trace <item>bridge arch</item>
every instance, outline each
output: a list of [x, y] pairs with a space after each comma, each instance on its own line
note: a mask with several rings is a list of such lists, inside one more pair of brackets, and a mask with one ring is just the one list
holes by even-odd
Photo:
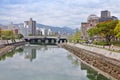
[[36, 37], [37, 38], [33, 37], [35, 38], [31, 37], [33, 38], [25, 38], [25, 41], [30, 43], [31, 44], [41, 44], [50, 45], [54, 45], [62, 43], [67, 43], [67, 39], [65, 38], [61, 38], [47, 37], [40, 37], [42, 38]]
[[67, 39], [59, 39], [58, 43], [60, 44], [61, 43], [67, 43]]

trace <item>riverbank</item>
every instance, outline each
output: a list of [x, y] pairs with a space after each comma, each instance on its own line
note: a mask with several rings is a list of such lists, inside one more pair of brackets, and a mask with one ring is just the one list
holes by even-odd
[[[113, 76], [109, 79], [116, 80], [114, 79], [119, 80], [120, 80], [120, 61], [118, 59], [120, 58], [116, 59], [112, 58], [108, 56], [106, 56], [102, 54], [99, 54], [104, 51], [101, 50], [99, 51], [98, 49], [96, 52], [96, 49], [92, 48], [92, 52], [90, 47], [90, 50], [88, 50], [88, 47], [80, 45], [74, 45], [70, 44], [72, 45], [68, 44], [64, 44], [61, 46], [71, 52], [83, 61], [92, 66], [99, 69], [99, 70], [103, 71], [107, 74]], [[112, 78], [113, 77], [115, 78]]]
[[21, 42], [16, 42], [14, 43], [1, 45], [0, 50], [0, 56], [1, 56], [11, 51], [15, 48], [22, 45], [26, 44], [26, 42], [24, 41], [19, 41]]
[[102, 47], [95, 45], [97, 46], [93, 45], [95, 46], [88, 45], [74, 44], [68, 44], [71, 45], [76, 46], [76, 47], [84, 49], [89, 51], [94, 52], [98, 54], [103, 55], [107, 57], [109, 57], [120, 61], [120, 52], [112, 51], [111, 49], [101, 48]]

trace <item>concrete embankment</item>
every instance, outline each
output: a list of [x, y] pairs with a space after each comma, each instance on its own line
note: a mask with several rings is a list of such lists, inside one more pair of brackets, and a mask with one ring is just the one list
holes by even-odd
[[78, 47], [66, 44], [64, 44], [61, 46], [71, 52], [78, 57], [83, 61], [92, 66], [102, 71], [111, 76], [113, 77], [110, 77], [110, 79], [115, 80], [120, 80], [120, 61], [109, 57], [107, 57], [103, 55], [98, 54], [94, 52], [90, 51], [80, 48], [78, 48]]
[[24, 45], [26, 43], [23, 41], [14, 43], [8, 44], [6, 44], [2, 47], [0, 49], [0, 56], [1, 56], [11, 51], [15, 48], [19, 46]]

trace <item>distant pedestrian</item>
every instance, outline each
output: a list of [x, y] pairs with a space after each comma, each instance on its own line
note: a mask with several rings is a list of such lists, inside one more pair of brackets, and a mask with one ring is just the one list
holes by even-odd
[[113, 50], [113, 44], [111, 44], [110, 48]]
[[103, 45], [103, 48], [105, 48], [105, 45]]

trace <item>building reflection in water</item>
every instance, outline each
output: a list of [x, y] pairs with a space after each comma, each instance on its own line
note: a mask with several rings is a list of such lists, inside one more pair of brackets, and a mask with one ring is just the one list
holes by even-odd
[[55, 46], [49, 46], [45, 45], [39, 46], [35, 45], [37, 46], [33, 45], [31, 46], [24, 46], [24, 53], [22, 55], [26, 56], [23, 58], [28, 59], [32, 62], [35, 58], [36, 60], [37, 55], [36, 51], [39, 50], [41, 50], [39, 51], [46, 53], [44, 52], [48, 50], [49, 47], [49, 50], [54, 47], [57, 48], [59, 47]]
[[68, 59], [72, 61], [72, 65], [73, 64], [76, 66], [82, 65], [80, 66], [81, 70], [86, 70], [87, 71], [87, 75], [85, 76], [87, 76], [89, 80], [111, 80], [107, 78], [101, 74], [90, 67], [85, 64], [81, 62], [72, 55], [70, 54], [66, 57], [68, 57]]
[[29, 51], [29, 52], [25, 54], [25, 59], [30, 59], [31, 63], [33, 60], [34, 59], [36, 59], [36, 49], [32, 49], [30, 50]]
[[[37, 55], [36, 51], [38, 50], [42, 50], [40, 51], [44, 52], [48, 50], [48, 46], [46, 45], [42, 46], [28, 46], [20, 47], [16, 48], [10, 52], [5, 54], [5, 55], [0, 56], [0, 61], [3, 61], [7, 59], [7, 57], [11, 57], [10, 58], [14, 57], [15, 53], [19, 53], [19, 55], [24, 56], [25, 59], [28, 59], [32, 62], [35, 58], [36, 60]], [[51, 47], [50, 45], [49, 49], [51, 49], [53, 47], [59, 48], [57, 46], [53, 46]]]

